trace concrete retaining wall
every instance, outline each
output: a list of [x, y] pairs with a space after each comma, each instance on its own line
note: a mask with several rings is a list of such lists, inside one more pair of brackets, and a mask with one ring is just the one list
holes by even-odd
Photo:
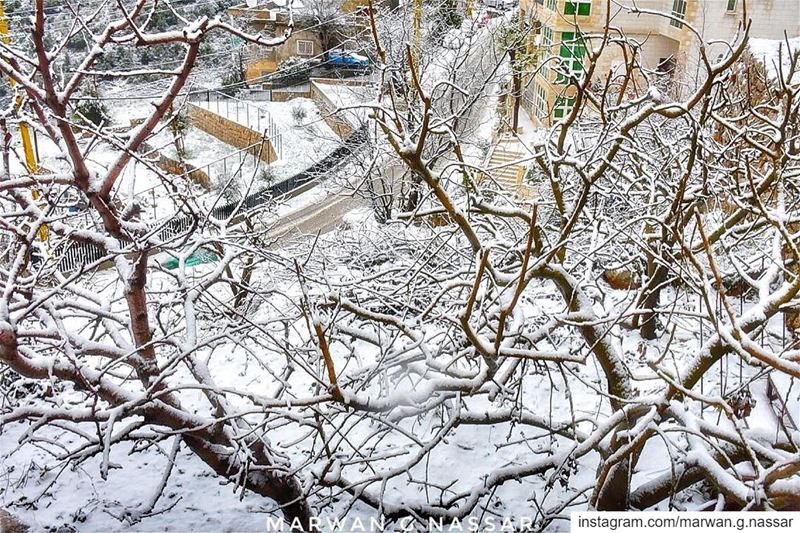
[[317, 85], [323, 82], [315, 79], [310, 81], [310, 96], [320, 111], [323, 118], [328, 125], [340, 138], [344, 138], [348, 136], [354, 131], [354, 127], [341, 117], [334, 113], [338, 106], [331, 101]]

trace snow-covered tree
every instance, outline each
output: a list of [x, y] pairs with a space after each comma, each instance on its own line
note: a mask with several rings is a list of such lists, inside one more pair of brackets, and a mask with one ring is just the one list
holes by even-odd
[[[3, 294], [0, 306], [0, 362], [21, 377], [52, 382], [53, 391], [74, 390], [89, 402], [76, 409], [63, 409], [51, 404], [23, 402], [0, 417], [0, 427], [22, 420], [34, 422], [23, 441], [37, 441], [36, 430], [54, 424], [80, 435], [81, 442], [60, 452], [59, 460], [76, 464], [102, 455], [102, 477], [114, 468], [110, 448], [127, 441], [177, 439], [224, 479], [278, 502], [287, 517], [308, 525], [309, 509], [300, 484], [285, 458], [271, 451], [268, 437], [254, 428], [218, 389], [206, 362], [198, 356], [198, 347], [217, 343], [200, 335], [209, 309], [206, 299], [221, 280], [216, 269], [199, 285], [181, 273], [160, 272], [149, 257], [157, 250], [174, 250], [178, 255], [221, 248], [218, 225], [215, 237], [194, 238], [200, 222], [188, 178], [174, 179], [160, 171], [139, 151], [175, 105], [197, 61], [200, 48], [207, 37], [220, 31], [260, 46], [278, 46], [286, 39], [250, 35], [214, 17], [184, 18], [174, 3], [142, 0], [113, 4], [101, 3], [92, 12], [71, 4], [46, 8], [44, 0], [36, 0], [30, 7], [27, 37], [19, 46], [0, 44], [0, 71], [14, 81], [23, 106], [11, 110], [57, 148], [56, 167], [2, 178]], [[135, 79], [156, 74], [169, 83], [139, 125], [122, 134], [93, 121], [73, 120], [83, 88], [108, 77]], [[120, 193], [120, 177], [136, 162], [170, 182], [175, 216], [156, 222], [143, 217], [136, 196]], [[98, 66], [109, 50], [134, 46], [148, 51], [167, 46], [178, 55], [173, 69], [152, 65], [121, 72]], [[169, 378], [181, 366], [190, 374], [191, 387], [205, 394], [206, 411], [186, 406], [178, 385]], [[55, 67], [68, 42], [81, 37], [91, 44], [76, 63], [76, 71], [60, 76]], [[60, 268], [74, 243], [90, 244], [96, 255], [65, 276]], [[230, 271], [230, 264], [247, 251], [244, 244], [221, 257], [219, 272]], [[155, 279], [164, 275], [178, 299], [160, 300]], [[95, 164], [98, 143], [114, 148], [105, 165]], [[64, 14], [70, 27], [51, 31], [53, 13]], [[74, 196], [87, 212], [71, 215], [64, 202]], [[175, 17], [173, 26], [162, 27], [153, 21], [166, 14]], [[96, 425], [93, 435], [79, 429], [86, 421]], [[93, 274], [102, 264], [110, 264], [111, 270]], [[224, 316], [234, 316], [237, 311], [217, 309]], [[225, 339], [231, 333], [223, 328], [216, 334]], [[155, 500], [139, 514], [152, 512]]]
[[[0, 71], [14, 79], [24, 99], [19, 115], [52, 143], [57, 154], [41, 172], [13, 172], [0, 181], [3, 292], [0, 299], [1, 429], [17, 432], [21, 445], [45, 448], [59, 473], [74, 465], [110, 478], [126, 453], [148, 453], [167, 460], [154, 483], [154, 497], [119, 517], [132, 523], [154, 513], [183, 448], [238, 490], [260, 494], [309, 531], [316, 513], [383, 517], [425, 527], [426, 520], [533, 514], [532, 529], [549, 529], [572, 509], [784, 509], [798, 504], [800, 434], [789, 415], [771, 412], [768, 405], [789, 403], [783, 383], [800, 377], [800, 352], [790, 329], [800, 302], [798, 188], [799, 52], [783, 50], [779, 68], [752, 68], [746, 31], [719, 57], [701, 56], [702, 73], [689, 93], [673, 97], [640, 60], [641, 47], [617, 30], [587, 36], [582, 72], [565, 74], [569, 111], [550, 128], [510, 135], [520, 148], [528, 200], [498, 185], [497, 173], [477, 147], [494, 132], [477, 126], [492, 119], [510, 57], [496, 36], [505, 19], [455, 33], [462, 43], [415, 51], [408, 13], [369, 11], [377, 92], [340, 112], [360, 111], [372, 131], [372, 151], [343, 163], [349, 182], [382, 202], [382, 225], [356, 219], [323, 236], [332, 221], [311, 214], [297, 223], [312, 225], [314, 237], [294, 243], [243, 208], [253, 181], [238, 183], [239, 193], [223, 200], [234, 179], [217, 184], [219, 198], [212, 205], [198, 201], [191, 184], [154, 169], [139, 148], [172, 112], [207, 35], [219, 31], [273, 47], [282, 42], [244, 33], [217, 19], [180, 20], [180, 29], [151, 31], [147, 22], [161, 3], [121, 2], [112, 23], [84, 17], [73, 27], [95, 43], [62, 80], [53, 74], [53, 61], [67, 46], [45, 44], [48, 20], [42, 0], [36, 0], [29, 40], [34, 50], [0, 44]], [[77, 96], [92, 77], [132, 77], [155, 74], [170, 80], [141, 123], [125, 133], [72, 120]], [[182, 52], [176, 69], [96, 70], [105, 48], [169, 44]], [[142, 214], [141, 197], [120, 187], [120, 175], [136, 163], [159, 175], [169, 188], [165, 198], [175, 215], [154, 221]], [[398, 209], [393, 186], [369, 190], [389, 167], [418, 187], [410, 209]], [[69, 243], [89, 243], [97, 252], [73, 271], [57, 268], [69, 258]], [[600, 55], [613, 48], [625, 50], [626, 65], [612, 73], [598, 72]], [[151, 256], [169, 253], [178, 259], [173, 270]], [[88, 207], [77, 214], [64, 206], [75, 196]], [[189, 261], [214, 256], [214, 261], [190, 271]], [[97, 164], [101, 144], [113, 156]]]

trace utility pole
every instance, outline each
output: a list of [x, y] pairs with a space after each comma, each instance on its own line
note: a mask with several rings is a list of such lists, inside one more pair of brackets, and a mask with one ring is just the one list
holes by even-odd
[[[33, 146], [30, 128], [26, 121], [19, 121], [19, 130], [22, 141], [25, 158], [25, 164], [31, 174], [36, 174], [39, 169], [35, 156]], [[4, 11], [2, 0], [0, 0], [0, 40], [7, 45], [11, 45], [11, 40], [8, 34], [9, 27], [7, 18]], [[20, 105], [22, 102], [22, 97], [19, 93], [16, 97], [16, 110], [18, 115]], [[13, 78], [9, 77], [9, 84], [13, 92], [15, 84]], [[38, 191], [35, 191], [34, 196], [38, 196]]]

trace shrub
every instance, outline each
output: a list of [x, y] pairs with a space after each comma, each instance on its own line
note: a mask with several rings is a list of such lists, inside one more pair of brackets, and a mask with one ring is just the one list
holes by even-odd
[[307, 112], [305, 108], [300, 104], [296, 104], [296, 105], [292, 107], [291, 114], [295, 125], [300, 126], [304, 122], [307, 117]]

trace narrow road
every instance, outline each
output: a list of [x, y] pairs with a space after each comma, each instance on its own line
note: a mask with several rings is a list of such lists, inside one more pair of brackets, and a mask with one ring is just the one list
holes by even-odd
[[339, 226], [347, 213], [356, 208], [366, 205], [366, 199], [349, 195], [346, 191], [342, 190], [326, 196], [280, 218], [275, 225], [267, 233], [268, 240], [274, 241], [270, 247], [279, 247], [298, 239], [328, 232]]

